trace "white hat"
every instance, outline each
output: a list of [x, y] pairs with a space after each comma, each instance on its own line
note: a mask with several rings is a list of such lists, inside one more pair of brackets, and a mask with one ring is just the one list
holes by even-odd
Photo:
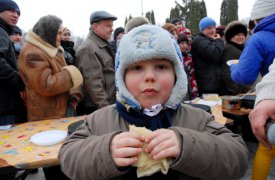
[[163, 106], [169, 107], [174, 109], [178, 107], [179, 104], [184, 97], [187, 91], [187, 78], [183, 66], [181, 52], [176, 41], [169, 32], [159, 27], [152, 25], [141, 25], [141, 26], [134, 28], [128, 33], [124, 35], [120, 42], [118, 50], [116, 56], [116, 73], [115, 75], [116, 79], [117, 93], [117, 100], [124, 103], [130, 105], [134, 109], [141, 110], [141, 107], [139, 103], [134, 97], [127, 89], [124, 80], [125, 71], [130, 65], [143, 60], [149, 60], [157, 58], [166, 59], [170, 60], [173, 63], [176, 76], [176, 82], [173, 89], [169, 99]]
[[251, 14], [251, 17], [249, 17], [253, 20], [263, 18], [271, 15], [275, 13], [275, 0], [256, 0], [256, 1], [253, 6]]

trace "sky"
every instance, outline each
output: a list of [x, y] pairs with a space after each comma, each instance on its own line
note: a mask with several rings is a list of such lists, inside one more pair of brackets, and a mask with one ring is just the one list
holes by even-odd
[[[154, 11], [156, 23], [161, 26], [165, 23], [165, 19], [169, 16], [171, 8], [175, 6], [175, 1], [179, 2], [181, 4], [182, 0], [81, 0], [76, 1], [68, 0], [14, 0], [18, 5], [21, 11], [21, 15], [17, 25], [25, 32], [31, 30], [34, 25], [39, 19], [41, 17], [50, 14], [56, 15], [63, 20], [63, 25], [69, 28], [74, 36], [85, 37], [88, 33], [90, 24], [89, 23], [90, 14], [94, 11], [104, 10], [114, 15], [119, 18], [114, 23], [114, 29], [120, 26], [124, 27], [125, 18], [131, 14], [132, 17], [139, 16], [149, 11]], [[207, 11], [207, 15], [215, 20], [219, 25], [220, 11], [222, 0], [205, 0]], [[247, 19], [248, 20], [255, 0], [238, 0], [239, 9], [238, 10], [239, 20]]]

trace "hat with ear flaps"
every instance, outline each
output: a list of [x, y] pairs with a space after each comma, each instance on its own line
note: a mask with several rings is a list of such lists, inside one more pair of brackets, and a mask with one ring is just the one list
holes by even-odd
[[116, 63], [115, 67], [116, 71], [115, 76], [116, 80], [117, 94], [117, 99], [118, 101], [131, 106], [133, 109], [140, 110], [142, 109], [141, 105], [129, 91], [126, 87], [124, 79], [126, 69], [132, 64], [143, 61], [147, 60], [156, 59], [167, 59], [173, 63], [176, 77], [176, 81], [174, 87], [168, 101], [163, 105], [170, 108], [176, 109], [181, 101], [184, 97], [187, 91], [187, 78], [183, 68], [182, 57], [181, 52], [177, 43], [169, 32], [159, 27], [152, 25], [143, 25], [133, 29], [122, 38], [116, 55]]

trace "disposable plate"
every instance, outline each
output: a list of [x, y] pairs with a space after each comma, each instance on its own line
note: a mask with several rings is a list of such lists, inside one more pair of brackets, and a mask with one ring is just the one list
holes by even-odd
[[239, 60], [237, 59], [232, 59], [234, 60], [229, 60], [227, 61], [227, 65], [230, 66], [233, 64], [238, 64], [239, 62]]
[[67, 132], [62, 130], [50, 130], [48, 131], [44, 131], [36, 134], [31, 137], [30, 140], [33, 143], [40, 146], [44, 146], [53, 145], [57, 144], [61, 142], [66, 138], [67, 134]]

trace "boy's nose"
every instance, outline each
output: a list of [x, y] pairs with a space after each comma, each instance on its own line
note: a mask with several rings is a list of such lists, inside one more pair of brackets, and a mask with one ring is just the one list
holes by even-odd
[[155, 72], [151, 70], [147, 70], [145, 76], [145, 81], [148, 82], [155, 82], [156, 78], [156, 76]]

